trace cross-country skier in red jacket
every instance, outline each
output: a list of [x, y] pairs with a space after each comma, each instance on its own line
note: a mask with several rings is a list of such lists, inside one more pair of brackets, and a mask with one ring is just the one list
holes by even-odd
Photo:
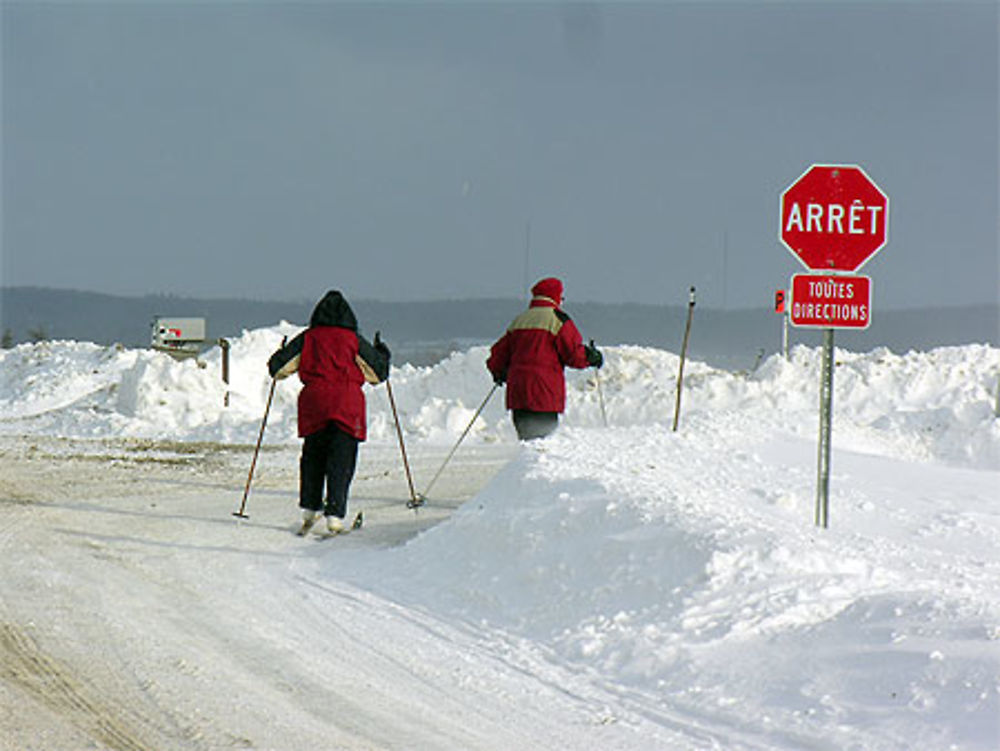
[[512, 413], [512, 417], [519, 439], [526, 440], [547, 436], [558, 426], [558, 415], [565, 410], [565, 389], [564, 366], [581, 369], [591, 366], [599, 368], [603, 363], [603, 356], [593, 344], [584, 345], [579, 331], [569, 316], [560, 309], [563, 291], [562, 282], [556, 278], [545, 278], [536, 283], [531, 290], [533, 297], [527, 310], [514, 319], [503, 336], [493, 345], [486, 365], [496, 383], [507, 383], [506, 406]]
[[323, 513], [326, 517], [328, 532], [343, 532], [349, 488], [355, 471], [359, 443], [366, 439], [366, 408], [362, 385], [387, 380], [389, 373], [390, 352], [376, 333], [374, 346], [359, 334], [355, 315], [339, 291], [329, 291], [315, 307], [308, 328], [272, 355], [268, 363], [269, 373], [276, 378], [283, 378], [297, 371], [303, 385], [298, 398], [298, 434], [304, 438], [300, 462], [300, 506], [303, 510], [303, 535]]

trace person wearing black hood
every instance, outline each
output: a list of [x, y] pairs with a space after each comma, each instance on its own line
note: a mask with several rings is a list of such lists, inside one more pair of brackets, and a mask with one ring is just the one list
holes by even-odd
[[304, 439], [300, 461], [300, 499], [303, 521], [300, 534], [306, 534], [322, 513], [326, 518], [328, 532], [335, 534], [343, 532], [349, 490], [355, 471], [359, 443], [366, 439], [366, 407], [362, 384], [386, 381], [389, 375], [390, 352], [376, 332], [374, 345], [359, 334], [357, 320], [350, 306], [339, 291], [331, 290], [322, 298], [313, 311], [308, 328], [274, 353], [267, 362], [271, 377], [281, 379], [297, 371], [303, 385], [298, 397], [297, 414], [299, 436]]

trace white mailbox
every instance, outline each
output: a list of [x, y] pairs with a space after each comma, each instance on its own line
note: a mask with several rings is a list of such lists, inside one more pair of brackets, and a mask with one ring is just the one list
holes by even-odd
[[186, 317], [156, 317], [152, 325], [152, 348], [169, 353], [177, 357], [190, 357], [198, 355], [204, 346], [206, 339], [206, 323], [204, 318]]

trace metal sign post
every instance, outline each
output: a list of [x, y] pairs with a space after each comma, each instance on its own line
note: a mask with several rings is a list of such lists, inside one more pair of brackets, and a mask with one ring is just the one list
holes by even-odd
[[815, 520], [816, 525], [827, 529], [829, 520], [829, 488], [832, 430], [833, 373], [834, 369], [834, 328], [824, 329], [820, 392], [820, 409], [818, 475]]
[[780, 289], [775, 292], [774, 312], [782, 315], [782, 354], [787, 361], [788, 355], [788, 310], [790, 306], [786, 305], [786, 290]]
[[782, 351], [784, 359], [788, 361], [789, 355], [789, 314], [787, 310], [782, 315], [783, 320], [782, 335]]

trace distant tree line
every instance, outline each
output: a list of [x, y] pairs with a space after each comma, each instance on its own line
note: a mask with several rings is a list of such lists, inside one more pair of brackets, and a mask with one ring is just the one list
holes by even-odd
[[[237, 337], [244, 331], [273, 326], [283, 321], [304, 327], [308, 322], [314, 302], [284, 302], [231, 299], [204, 299], [159, 295], [124, 297], [77, 291], [29, 287], [0, 287], [1, 346], [8, 349], [21, 341], [69, 340], [147, 348], [151, 342], [151, 324], [156, 316], [205, 317], [211, 346], [220, 337]], [[377, 329], [393, 350], [395, 363], [427, 364], [428, 352], [444, 353], [495, 340], [527, 301], [510, 299], [457, 300], [398, 303], [351, 299], [364, 333], [372, 337]], [[837, 346], [862, 353], [883, 345], [897, 352], [971, 343], [1000, 344], [1000, 305], [980, 305], [873, 312], [871, 327], [866, 331], [838, 333]], [[695, 309], [689, 356], [734, 370], [750, 368], [762, 353], [781, 351], [781, 317], [771, 311], [769, 300], [758, 308], [742, 310]], [[566, 307], [585, 337], [603, 345], [632, 344], [679, 352], [686, 315], [686, 299], [682, 296], [675, 305], [613, 304], [573, 302]], [[790, 344], [820, 345], [822, 333], [812, 329], [792, 329]]]
[[[27, 340], [33, 343], [36, 343], [48, 340], [49, 336], [44, 325], [39, 327], [31, 328], [27, 331]], [[10, 328], [5, 328], [0, 339], [0, 349], [10, 349], [14, 347], [17, 342], [15, 338], [14, 333]]]

